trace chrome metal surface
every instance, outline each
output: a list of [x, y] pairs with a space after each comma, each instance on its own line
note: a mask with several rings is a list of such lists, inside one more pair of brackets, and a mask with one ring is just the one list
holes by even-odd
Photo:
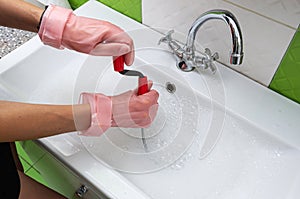
[[142, 141], [145, 152], [148, 152], [148, 147], [145, 136], [144, 129], [145, 128], [141, 128]]
[[195, 55], [196, 50], [194, 44], [195, 37], [197, 32], [202, 25], [207, 21], [213, 19], [218, 19], [222, 20], [227, 24], [230, 29], [232, 41], [232, 48], [230, 54], [230, 64], [236, 65], [240, 65], [243, 60], [243, 42], [241, 30], [237, 20], [234, 15], [230, 12], [226, 10], [213, 10], [206, 12], [199, 16], [192, 25], [188, 33], [186, 43], [182, 48], [179, 43], [172, 38], [173, 30], [169, 31], [166, 35], [159, 40], [159, 44], [162, 42], [167, 44], [174, 54], [176, 56], [178, 68], [186, 72], [192, 71], [196, 68], [206, 69], [209, 68], [213, 73], [217, 70], [213, 62], [219, 58], [218, 53], [212, 54], [210, 50], [206, 48], [204, 53], [201, 53], [201, 55]]
[[232, 40], [232, 47], [230, 61], [231, 64], [238, 65], [242, 63], [243, 53], [243, 43], [241, 30], [237, 20], [234, 15], [230, 12], [226, 10], [212, 10], [207, 12], [206, 12], [198, 17], [192, 25], [189, 31], [187, 38], [185, 49], [188, 53], [189, 52], [193, 53], [194, 47], [194, 42], [196, 34], [200, 27], [207, 21], [213, 19], [218, 19], [222, 20], [227, 24], [230, 29]]
[[85, 185], [81, 185], [76, 191], [75, 193], [77, 197], [78, 195], [79, 198], [83, 198], [83, 197], [86, 193], [88, 190], [88, 189]]
[[176, 90], [176, 88], [175, 84], [173, 84], [169, 82], [167, 82], [166, 85], [166, 90], [170, 93], [174, 93]]

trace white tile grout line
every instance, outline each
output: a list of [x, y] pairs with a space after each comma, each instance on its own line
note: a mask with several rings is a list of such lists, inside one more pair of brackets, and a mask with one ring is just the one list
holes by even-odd
[[284, 26], [293, 30], [297, 30], [298, 29], [294, 27], [284, 23], [280, 21], [264, 15], [260, 13], [245, 7], [232, 2], [229, 0], [222, 0], [225, 2], [237, 7], [245, 10], [249, 12], [251, 12], [255, 14], [265, 18], [272, 21]]

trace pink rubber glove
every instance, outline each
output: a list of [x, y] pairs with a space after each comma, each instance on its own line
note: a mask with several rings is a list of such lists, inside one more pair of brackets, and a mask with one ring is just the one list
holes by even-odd
[[91, 123], [90, 127], [86, 130], [81, 132], [82, 135], [91, 136], [99, 136], [103, 134], [108, 128], [113, 127], [138, 128], [145, 127], [149, 126], [154, 119], [156, 115], [158, 107], [157, 101], [159, 96], [158, 91], [152, 90], [147, 93], [137, 96], [136, 91], [129, 91], [119, 95], [110, 97], [104, 95], [99, 93], [82, 93], [81, 96], [81, 100], [80, 100], [82, 104], [89, 103], [91, 108]]
[[133, 42], [131, 38], [120, 28], [106, 21], [99, 20], [85, 17], [77, 16], [71, 10], [56, 6], [50, 5], [46, 10], [42, 18], [38, 34], [43, 43], [50, 46], [61, 49], [65, 47], [76, 51], [99, 56], [117, 56], [124, 55], [126, 65], [131, 65], [134, 59]]

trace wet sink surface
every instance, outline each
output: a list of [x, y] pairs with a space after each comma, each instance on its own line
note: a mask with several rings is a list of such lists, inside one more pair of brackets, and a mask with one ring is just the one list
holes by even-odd
[[[300, 165], [300, 153], [297, 148], [279, 138], [228, 109], [217, 101], [223, 97], [215, 96], [209, 97], [194, 89], [186, 79], [184, 74], [171, 70], [168, 65], [162, 65], [146, 63], [143, 59], [137, 58], [148, 52], [137, 52], [137, 57], [132, 69], [140, 70], [154, 82], [153, 88], [158, 90], [160, 94], [160, 107], [158, 117], [154, 122], [152, 126], [145, 130], [148, 134], [147, 142], [149, 147], [149, 152], [144, 151], [140, 135], [140, 129], [131, 129], [113, 128], [109, 130], [101, 137], [79, 137], [75, 134], [71, 136], [66, 134], [46, 139], [65, 156], [78, 156], [85, 151], [98, 161], [104, 163], [107, 167], [117, 171], [125, 178], [153, 198], [232, 198], [248, 196], [254, 198], [284, 198], [289, 190], [293, 195], [298, 189], [290, 190], [300, 182], [298, 169]], [[99, 92], [112, 95], [136, 88], [137, 79], [133, 77], [125, 77], [113, 71], [110, 58], [82, 57], [75, 61], [68, 62], [56, 71], [49, 70], [47, 75], [38, 75], [34, 79], [29, 75], [23, 77], [26, 84], [31, 85], [24, 88], [24, 84], [14, 83], [14, 75], [18, 74], [13, 70], [20, 70], [17, 66], [5, 72], [1, 75], [11, 90], [21, 94], [22, 101], [45, 103], [76, 103], [80, 92]], [[203, 148], [210, 135], [216, 133], [217, 130], [217, 136], [210, 140], [209, 149], [203, 154]], [[176, 86], [176, 93], [169, 93], [166, 89], [166, 82], [170, 82]], [[166, 57], [170, 56], [167, 52], [150, 50], [151, 56], [155, 56], [155, 52]], [[216, 84], [222, 80], [214, 79]], [[216, 93], [225, 92], [223, 88]], [[221, 88], [217, 86], [212, 89]], [[87, 171], [92, 175], [92, 171]], [[210, 81], [206, 79], [206, 83]]]
[[[160, 107], [169, 119], [160, 133], [148, 140], [153, 149], [144, 153], [140, 137], [132, 137], [123, 129], [111, 129], [103, 137], [96, 139], [83, 137], [81, 140], [90, 153], [97, 159], [107, 163], [153, 198], [238, 198], [242, 197], [261, 198], [282, 198], [286, 197], [287, 190], [293, 189], [299, 182], [300, 151], [295, 147], [278, 138], [271, 132], [263, 129], [226, 108], [225, 103], [220, 101], [225, 99], [225, 92], [226, 88], [218, 86], [209, 86], [210, 97], [205, 96], [191, 88], [190, 84], [185, 79], [183, 74], [170, 71], [168, 66], [153, 64], [146, 64], [138, 59], [132, 68], [141, 70], [154, 81], [154, 87], [160, 91]], [[126, 88], [136, 86], [136, 80], [120, 77], [114, 76], [115, 83], [109, 85], [115, 88], [113, 92], [119, 93]], [[176, 92], [172, 95], [165, 90], [165, 82], [172, 82], [176, 87]], [[104, 85], [110, 76], [106, 70], [97, 85]], [[169, 53], [147, 50], [139, 54], [147, 53], [154, 55], [164, 53], [167, 58]], [[85, 63], [87, 69], [96, 64], [94, 59]], [[213, 82], [217, 85], [222, 84], [222, 80], [216, 77]], [[102, 92], [109, 92], [105, 86]], [[207, 84], [212, 81], [204, 78]], [[203, 152], [205, 146], [210, 148]], [[211, 143], [206, 145], [209, 138]], [[153, 123], [159, 127], [159, 123]], [[156, 129], [150, 127], [150, 131]], [[134, 135], [135, 131], [131, 129]]]
[[[271, 199], [294, 198], [299, 197], [300, 175], [299, 171], [300, 161], [300, 106], [217, 63], [218, 71], [215, 76], [207, 72], [200, 73], [184, 73], [175, 68], [175, 61], [172, 55], [162, 48], [157, 48], [154, 44], [149, 48], [137, 48], [145, 45], [145, 40], [139, 40], [141, 32], [131, 33], [137, 44], [136, 59], [132, 69], [140, 70], [154, 82], [153, 88], [160, 92], [160, 107], [158, 117], [149, 128], [145, 129], [149, 151], [144, 150], [140, 135], [140, 129], [129, 129], [111, 128], [103, 136], [95, 138], [77, 136], [76, 132], [42, 139], [38, 141], [69, 167], [84, 175], [94, 186], [118, 198], [124, 197], [124, 189], [128, 198], [241, 198]], [[43, 46], [35, 38], [13, 56], [8, 56], [0, 61], [0, 70], [1, 96], [5, 99], [36, 103], [63, 104], [77, 103], [80, 92], [99, 92], [109, 95], [114, 95], [137, 87], [137, 79], [133, 77], [125, 77], [113, 71], [111, 57], [96, 57], [80, 54], [66, 50], [62, 51]], [[165, 89], [168, 82], [174, 84], [177, 90], [171, 94]], [[147, 30], [155, 44], [162, 35]], [[92, 1], [85, 6], [98, 7], [96, 3]], [[119, 15], [113, 12], [112, 19], [117, 20]], [[17, 61], [15, 55], [21, 55]], [[85, 167], [88, 160], [90, 167]]]

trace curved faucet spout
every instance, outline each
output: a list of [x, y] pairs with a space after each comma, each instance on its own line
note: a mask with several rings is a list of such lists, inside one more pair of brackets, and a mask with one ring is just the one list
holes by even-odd
[[230, 63], [236, 65], [238, 65], [242, 63], [243, 57], [243, 42], [241, 30], [237, 20], [233, 14], [226, 10], [212, 10], [203, 14], [196, 19], [189, 31], [185, 48], [185, 50], [189, 53], [193, 55], [194, 53], [194, 42], [196, 34], [199, 28], [207, 21], [211, 19], [220, 19], [224, 21], [229, 26], [232, 38], [232, 49], [230, 57]]

